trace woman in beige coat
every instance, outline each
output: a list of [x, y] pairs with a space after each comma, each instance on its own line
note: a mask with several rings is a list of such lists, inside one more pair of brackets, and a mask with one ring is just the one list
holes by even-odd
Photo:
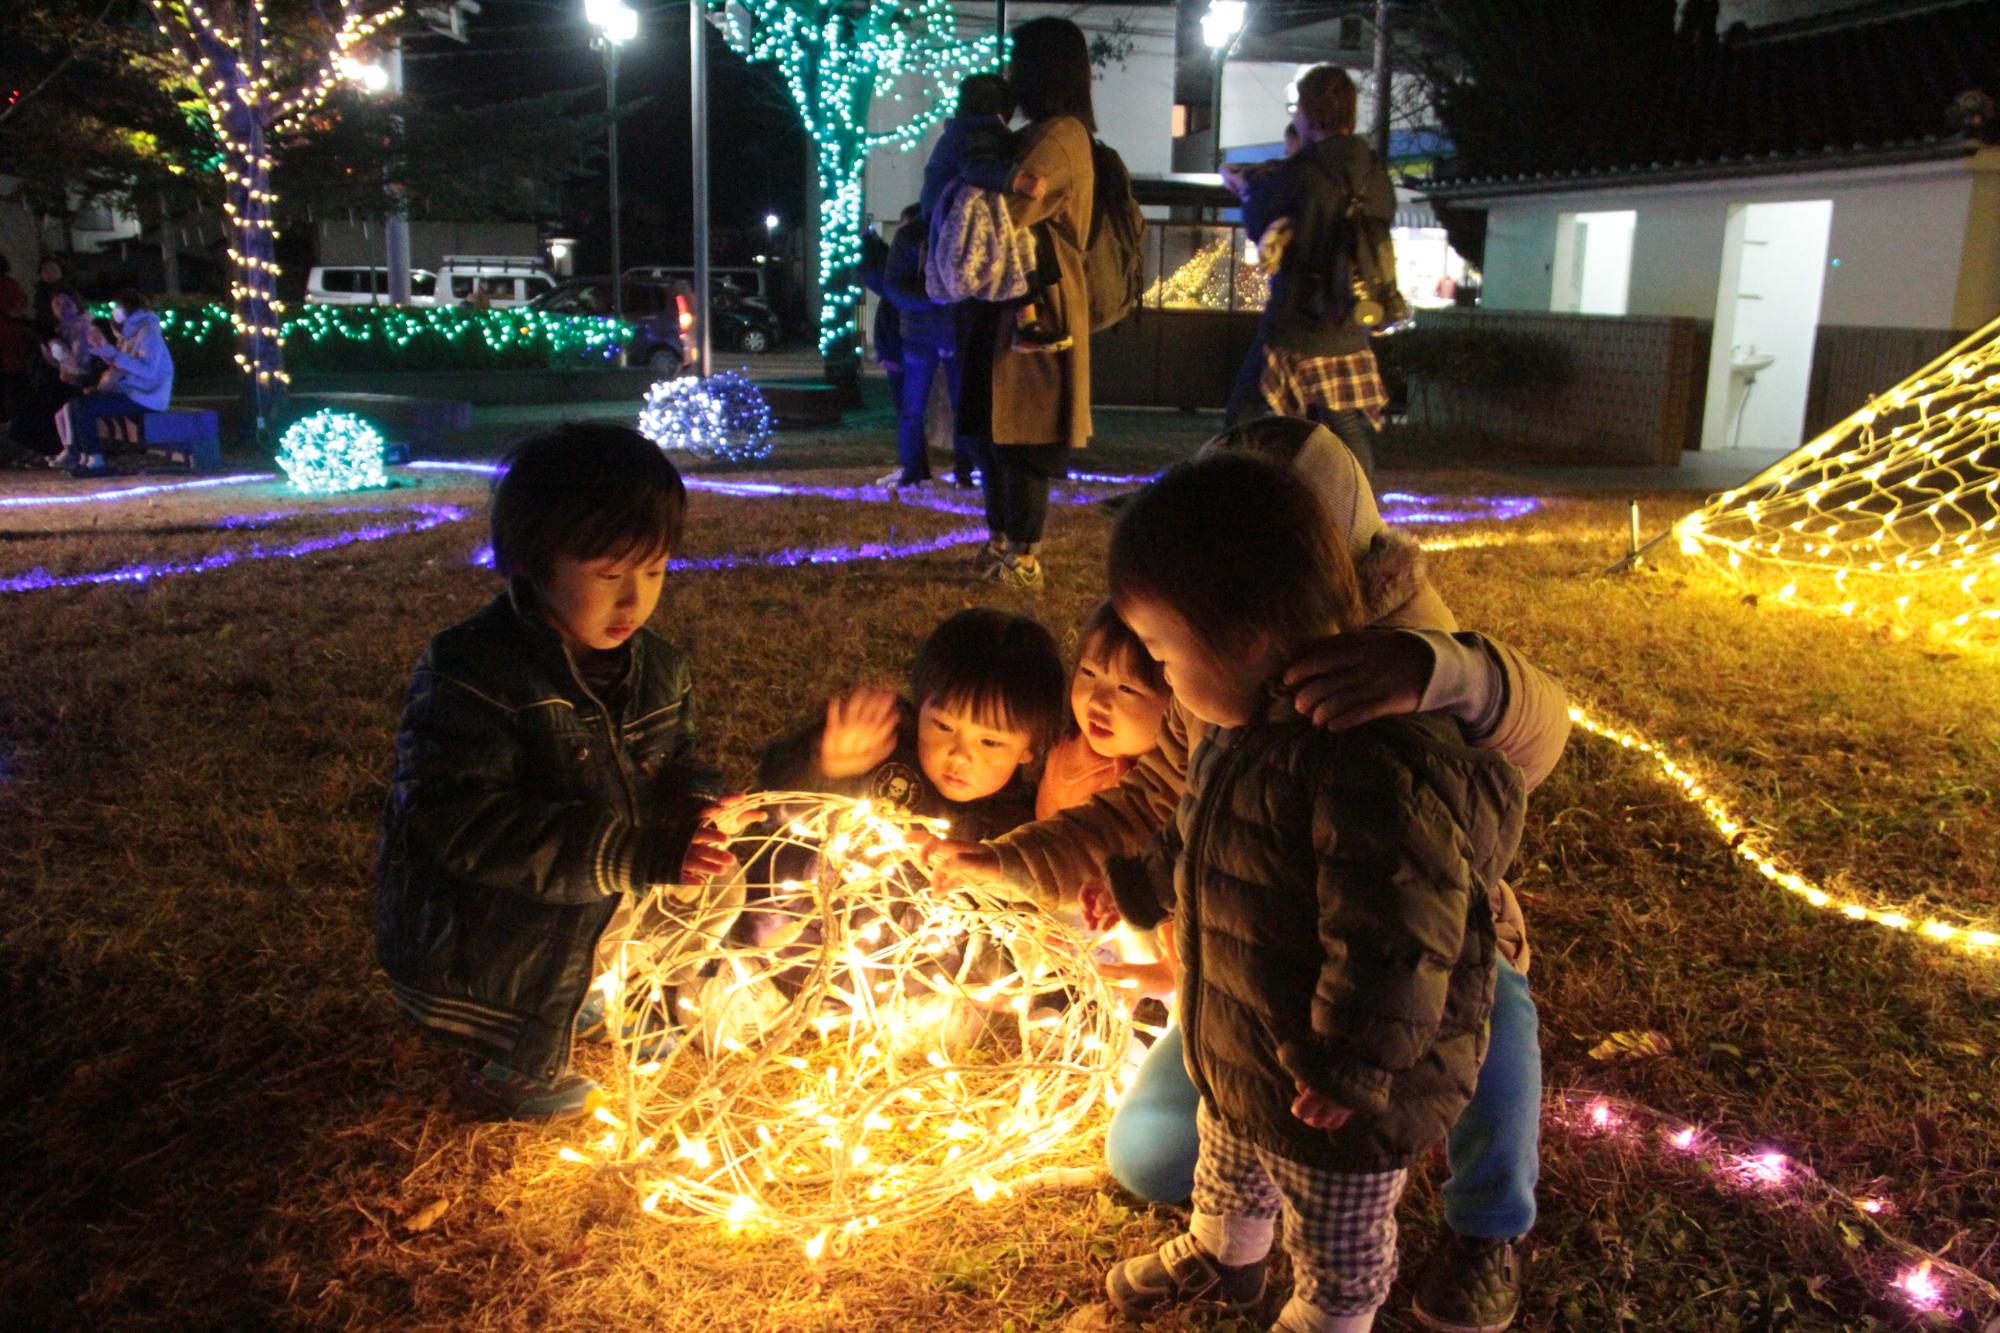
[[1040, 588], [1045, 580], [1038, 558], [1051, 480], [1067, 475], [1070, 450], [1084, 446], [1091, 434], [1089, 305], [1083, 253], [1091, 222], [1093, 198], [1091, 71], [1086, 40], [1074, 22], [1054, 17], [1033, 20], [1015, 29], [1009, 75], [1029, 124], [1022, 133], [1014, 189], [1006, 200], [1015, 223], [1031, 227], [1061, 276], [1033, 302], [1034, 327], [1024, 327], [1021, 307], [1002, 311], [991, 352], [991, 454], [982, 469], [992, 541], [981, 553], [983, 575], [1016, 587]]

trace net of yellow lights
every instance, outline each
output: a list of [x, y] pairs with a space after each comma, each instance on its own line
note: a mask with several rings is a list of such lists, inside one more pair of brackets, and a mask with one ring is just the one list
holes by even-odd
[[882, 807], [812, 794], [774, 793], [755, 798], [767, 818], [731, 843], [739, 868], [691, 905], [660, 889], [611, 934], [611, 966], [597, 980], [618, 1065], [588, 1151], [564, 1149], [565, 1158], [615, 1168], [639, 1191], [642, 1209], [663, 1219], [718, 1222], [732, 1232], [794, 1239], [814, 1259], [870, 1231], [1005, 1191], [1061, 1145], [1087, 1116], [1113, 1102], [1131, 1022], [1090, 961], [1088, 943], [1035, 909], [975, 890], [943, 895], [933, 890], [917, 844], [926, 824]]
[[[1234, 231], [1225, 231], [1215, 240], [1199, 248], [1172, 273], [1157, 279], [1142, 296], [1142, 306], [1156, 308], [1262, 310], [1269, 299], [1269, 279], [1261, 267], [1231, 258], [1236, 237]], [[1233, 281], [1236, 298], [1232, 307], [1230, 293]]]
[[1743, 486], [1716, 496], [1674, 527], [1682, 552], [1713, 562], [1733, 578], [1784, 603], [1881, 621], [1899, 634], [1924, 633], [1943, 644], [2000, 646], [2000, 320], [1995, 321]]

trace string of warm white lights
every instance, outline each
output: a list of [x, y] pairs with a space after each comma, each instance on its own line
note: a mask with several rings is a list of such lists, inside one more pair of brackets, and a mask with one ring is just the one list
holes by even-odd
[[1196, 249], [1176, 270], [1159, 278], [1142, 294], [1141, 305], [1149, 308], [1262, 310], [1269, 301], [1269, 279], [1263, 269], [1253, 263], [1233, 262], [1235, 231], [1226, 229], [1218, 237]]
[[[706, 0], [711, 10], [720, 14], [729, 44], [748, 60], [774, 63], [813, 143], [818, 176], [821, 309], [818, 345], [823, 355], [853, 344], [862, 226], [863, 172], [870, 155], [880, 149], [910, 150], [953, 106], [954, 85], [966, 75], [999, 66], [1004, 39], [991, 34], [969, 41], [959, 39], [951, 0], [881, 0], [867, 5], [810, 0]], [[903, 111], [906, 96], [922, 103]], [[901, 90], [908, 81], [919, 85], [913, 94]]]
[[1768, 1147], [1730, 1142], [1711, 1130], [1632, 1102], [1578, 1090], [1555, 1090], [1548, 1095], [1546, 1117], [1550, 1123], [1582, 1138], [1615, 1140], [1631, 1147], [1655, 1151], [1663, 1160], [1693, 1167], [1713, 1186], [1750, 1194], [1769, 1202], [1790, 1201], [1830, 1209], [1899, 1257], [1902, 1266], [1886, 1284], [1894, 1297], [1922, 1312], [1959, 1313], [1959, 1307], [1974, 1303], [1988, 1311], [2000, 1310], [2000, 1289], [1978, 1275], [1894, 1235], [1881, 1222], [1897, 1211], [1894, 1201], [1876, 1192], [1855, 1196], [1837, 1188], [1799, 1159]]
[[269, 138], [288, 129], [325, 98], [354, 49], [403, 12], [399, 3], [363, 13], [338, 0], [328, 47], [306, 65], [290, 92], [279, 88], [278, 60], [297, 52], [297, 42], [266, 37], [267, 21], [262, 0], [237, 0], [222, 20], [212, 16], [199, 0], [148, 0], [160, 33], [185, 66], [202, 95], [210, 126], [222, 148], [231, 281], [232, 324], [238, 337], [237, 366], [262, 389], [289, 382], [280, 352], [282, 305], [276, 297], [277, 262]]
[[1667, 780], [1700, 810], [1731, 850], [1769, 882], [1817, 909], [1955, 946], [1982, 957], [1992, 957], [2000, 945], [2000, 932], [1952, 923], [1923, 914], [1920, 909], [1899, 910], [1879, 907], [1824, 888], [1757, 847], [1747, 823], [1713, 792], [1711, 783], [1672, 757], [1655, 742], [1584, 707], [1573, 705], [1568, 712], [1573, 723], [1587, 732], [1647, 757]]
[[1778, 602], [1883, 620], [1902, 633], [1925, 622], [1932, 638], [1957, 644], [2000, 643], [2000, 319], [1995, 321], [1741, 487], [1721, 493], [1672, 529], [1684, 553], [1706, 559], [1738, 582], [1773, 585]]
[[763, 823], [732, 840], [738, 871], [699, 890], [655, 890], [610, 937], [613, 962], [596, 982], [615, 1049], [609, 1102], [590, 1150], [562, 1149], [565, 1159], [618, 1168], [641, 1194], [646, 1213], [796, 1240], [814, 1258], [864, 1232], [998, 1194], [1062, 1144], [1089, 1113], [1111, 1103], [1130, 1030], [1129, 1015], [1099, 974], [1086, 942], [1032, 907], [975, 891], [939, 894], [919, 856], [919, 836], [946, 827], [863, 801], [783, 791], [752, 797]]

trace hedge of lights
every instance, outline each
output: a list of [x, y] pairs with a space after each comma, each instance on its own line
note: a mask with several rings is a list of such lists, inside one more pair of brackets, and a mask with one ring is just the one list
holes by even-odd
[[[631, 336], [631, 328], [610, 317], [557, 315], [521, 309], [480, 311], [445, 308], [308, 305], [286, 314], [281, 325], [287, 370], [354, 371], [428, 371], [571, 368], [608, 365]], [[234, 371], [235, 335], [226, 305], [165, 307], [158, 313], [179, 374], [226, 374]]]

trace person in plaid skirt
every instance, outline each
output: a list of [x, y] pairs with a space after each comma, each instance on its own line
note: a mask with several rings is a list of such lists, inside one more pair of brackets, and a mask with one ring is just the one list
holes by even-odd
[[1190, 1229], [1155, 1252], [1119, 1262], [1105, 1278], [1110, 1303], [1127, 1316], [1203, 1302], [1244, 1309], [1262, 1300], [1266, 1263], [1280, 1226], [1295, 1288], [1272, 1327], [1280, 1333], [1364, 1333], [1387, 1296], [1396, 1270], [1396, 1208], [1410, 1164], [1440, 1142], [1472, 1097], [1487, 1039], [1498, 955], [1489, 895], [1518, 847], [1526, 795], [1522, 773], [1499, 755], [1468, 745], [1454, 723], [1436, 714], [1387, 717], [1339, 733], [1318, 729], [1277, 685], [1305, 646], [1367, 623], [1352, 558], [1315, 493], [1290, 470], [1235, 451], [1174, 466], [1126, 506], [1113, 536], [1108, 570], [1115, 609], [1161, 666], [1179, 704], [1211, 729], [1193, 754], [1175, 825], [1180, 851], [1172, 887], [1180, 964], [1178, 1012], [1188, 1073], [1201, 1100]]
[[[1261, 241], [1272, 224], [1284, 218], [1291, 225], [1256, 340], [1241, 370], [1227, 406], [1230, 426], [1264, 413], [1316, 419], [1346, 443], [1372, 479], [1374, 444], [1388, 399], [1370, 343], [1371, 329], [1354, 318], [1354, 293], [1345, 285], [1351, 264], [1333, 262], [1332, 249], [1352, 245], [1347, 211], [1356, 202], [1362, 215], [1384, 221], [1394, 218], [1395, 194], [1384, 165], [1354, 133], [1357, 99], [1353, 79], [1338, 66], [1320, 65], [1301, 76], [1292, 120], [1303, 146], [1276, 166], [1257, 171], [1224, 168], [1224, 180], [1244, 200], [1243, 223], [1252, 241]], [[1359, 182], [1358, 199], [1349, 182]]]

